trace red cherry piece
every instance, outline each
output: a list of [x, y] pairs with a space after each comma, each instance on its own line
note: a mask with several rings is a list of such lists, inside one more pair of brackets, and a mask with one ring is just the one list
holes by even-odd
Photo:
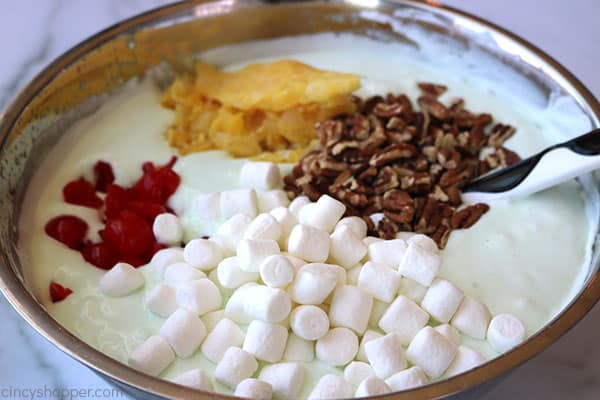
[[112, 184], [107, 187], [107, 195], [105, 199], [105, 213], [108, 219], [109, 218], [118, 216], [121, 212], [127, 208], [127, 205], [130, 200], [130, 196], [129, 191], [118, 185]]
[[159, 204], [152, 203], [140, 201], [132, 201], [128, 203], [127, 208], [130, 211], [143, 218], [152, 225], [154, 219], [160, 214], [167, 212], [167, 208]]
[[80, 178], [76, 180], [68, 183], [63, 189], [63, 199], [68, 203], [93, 208], [100, 208], [104, 202], [97, 195], [94, 186], [89, 182], [83, 178]]
[[99, 161], [94, 165], [95, 187], [96, 191], [100, 192], [105, 193], [110, 185], [114, 182], [115, 178], [113, 170], [111, 164], [104, 161]]
[[150, 250], [154, 241], [152, 229], [147, 221], [130, 211], [124, 209], [118, 217], [109, 218], [106, 223], [103, 235], [106, 241], [109, 243], [123, 255], [136, 256], [142, 255]]
[[49, 286], [49, 290], [51, 299], [53, 303], [55, 303], [61, 301], [65, 299], [71, 294], [74, 292], [69, 288], [64, 287], [61, 285], [55, 282], [51, 282]]
[[174, 157], [165, 165], [158, 168], [150, 163], [144, 163], [143, 168], [144, 174], [135, 184], [133, 188], [136, 194], [137, 199], [153, 203], [157, 203], [162, 205], [166, 204], [167, 200], [176, 190], [180, 182], [180, 178], [177, 173], [172, 170], [172, 168], [178, 158]]
[[45, 232], [51, 237], [72, 249], [79, 249], [83, 244], [88, 231], [88, 224], [80, 218], [72, 215], [61, 215], [50, 220], [45, 227]]
[[101, 242], [96, 244], [88, 243], [82, 248], [81, 253], [84, 259], [88, 262], [103, 270], [109, 270], [119, 261], [119, 253], [112, 247], [109, 244]]

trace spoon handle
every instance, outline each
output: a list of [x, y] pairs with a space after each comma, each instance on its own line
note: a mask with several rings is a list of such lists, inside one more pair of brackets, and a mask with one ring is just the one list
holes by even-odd
[[483, 176], [471, 182], [464, 187], [462, 196], [465, 203], [490, 202], [497, 200], [523, 197], [600, 168], [600, 128], [570, 140], [566, 142], [549, 147], [537, 154], [508, 167]]

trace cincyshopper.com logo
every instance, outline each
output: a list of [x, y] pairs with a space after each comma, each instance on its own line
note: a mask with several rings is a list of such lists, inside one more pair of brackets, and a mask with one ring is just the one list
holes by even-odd
[[63, 400], [86, 399], [112, 399], [125, 398], [125, 394], [122, 390], [115, 388], [84, 388], [78, 387], [61, 388], [49, 387], [45, 385], [42, 387], [0, 387], [0, 400]]

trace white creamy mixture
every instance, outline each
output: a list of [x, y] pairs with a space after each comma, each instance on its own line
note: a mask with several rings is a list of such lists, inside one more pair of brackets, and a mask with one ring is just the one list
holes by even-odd
[[[150, 82], [129, 85], [92, 115], [75, 124], [40, 167], [30, 185], [22, 212], [20, 249], [27, 278], [36, 295], [59, 322], [87, 343], [117, 359], [126, 362], [128, 353], [149, 336], [157, 333], [164, 320], [144, 310], [144, 298], [157, 280], [150, 266], [142, 268], [147, 279], [144, 289], [124, 298], [111, 298], [101, 294], [97, 283], [104, 272], [84, 262], [79, 253], [68, 248], [44, 234], [45, 223], [57, 214], [81, 215], [95, 232], [100, 226], [96, 210], [63, 203], [61, 191], [65, 183], [91, 171], [93, 164], [100, 159], [113, 163], [118, 184], [129, 185], [140, 175], [142, 161], [165, 163], [174, 152], [163, 138], [163, 131], [171, 121], [172, 113], [159, 105], [159, 93]], [[578, 184], [571, 182], [518, 201], [496, 205], [472, 228], [453, 232], [444, 252], [441, 275], [487, 305], [493, 314], [507, 312], [518, 316], [526, 325], [529, 334], [533, 334], [554, 317], [577, 293], [587, 272], [592, 234]], [[361, 95], [404, 92], [415, 98], [419, 95], [415, 82], [428, 81], [446, 84], [450, 89], [441, 100], [464, 97], [470, 110], [492, 112], [496, 121], [517, 126], [517, 133], [506, 145], [524, 157], [561, 138], [551, 114], [522, 100], [508, 98], [498, 89], [503, 84], [470, 78], [469, 74], [447, 73], [444, 67], [418, 62], [405, 56], [400, 46], [347, 35], [337, 36], [325, 34], [251, 43], [208, 52], [202, 58], [206, 61], [235, 68], [243, 63], [283, 58], [293, 58], [320, 68], [358, 73], [362, 78]], [[180, 158], [175, 167], [183, 182], [170, 203], [183, 218], [188, 235], [213, 229], [192, 218], [186, 210], [195, 193], [235, 189], [242, 160], [233, 160], [220, 152], [206, 152]], [[163, 377], [172, 377], [191, 368], [200, 367], [211, 373], [215, 367], [198, 352], [189, 359], [178, 359], [164, 372]], [[74, 293], [64, 301], [52, 305], [47, 290], [51, 279], [73, 289]], [[302, 396], [307, 395], [323, 371], [342, 371], [314, 361], [308, 371]], [[496, 356], [487, 343], [465, 338], [468, 343], [490, 357]], [[230, 393], [223, 385], [215, 384], [217, 390]]]

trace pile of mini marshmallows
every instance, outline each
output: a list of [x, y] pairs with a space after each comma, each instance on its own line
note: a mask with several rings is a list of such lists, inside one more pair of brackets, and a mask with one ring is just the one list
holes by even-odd
[[[476, 339], [487, 340], [493, 349], [503, 353], [525, 339], [525, 328], [520, 320], [509, 314], [491, 316], [487, 306], [466, 295], [450, 281], [436, 277], [442, 262], [436, 244], [427, 236], [404, 232], [392, 241], [367, 236], [366, 222], [357, 217], [342, 218], [346, 206], [326, 194], [314, 202], [300, 196], [290, 203], [282, 190], [273, 190], [280, 183], [280, 173], [275, 163], [247, 162], [241, 170], [240, 184], [253, 189], [240, 189], [202, 195], [197, 199], [197, 212], [206, 218], [222, 221], [215, 236], [209, 239], [193, 239], [182, 248], [173, 247], [157, 252], [151, 263], [158, 270], [163, 282], [153, 287], [146, 299], [146, 306], [153, 313], [166, 319], [158, 334], [149, 338], [129, 355], [129, 365], [155, 377], [166, 369], [176, 357], [188, 358], [199, 349], [206, 358], [215, 364], [214, 379], [232, 389], [237, 396], [260, 399], [296, 399], [304, 386], [304, 363], [317, 359], [331, 366], [343, 368], [343, 374], [326, 374], [320, 378], [310, 393], [311, 400], [372, 396], [423, 385], [432, 380], [461, 373], [485, 362], [485, 356], [461, 343], [461, 333]], [[129, 265], [120, 262], [101, 279], [100, 288], [107, 296], [125, 296], [144, 285], [143, 273]], [[182, 228], [176, 215], [162, 214], [154, 222], [154, 234], [161, 243], [175, 245], [182, 240]], [[192, 369], [173, 379], [176, 383], [207, 391], [213, 391], [211, 379], [202, 369]]]

